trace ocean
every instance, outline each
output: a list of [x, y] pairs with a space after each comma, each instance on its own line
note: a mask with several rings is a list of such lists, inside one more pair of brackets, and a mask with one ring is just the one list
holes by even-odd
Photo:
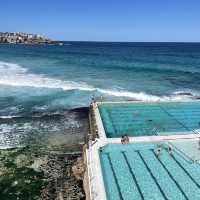
[[[183, 100], [199, 98], [200, 94], [200, 43], [115, 43], [93, 42], [64, 42], [63, 45], [30, 45], [0, 44], [0, 149], [20, 147], [30, 145], [37, 145], [43, 148], [48, 148], [64, 146], [68, 144], [72, 145], [83, 142], [84, 138], [82, 130], [87, 119], [87, 111], [80, 109], [88, 106], [93, 96], [105, 100], [143, 100], [141, 101], [174, 100], [183, 101]], [[81, 113], [86, 115], [80, 117]]]

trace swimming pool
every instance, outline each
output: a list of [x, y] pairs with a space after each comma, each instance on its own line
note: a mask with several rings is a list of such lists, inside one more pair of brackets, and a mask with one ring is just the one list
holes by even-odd
[[193, 101], [189, 102], [177, 102], [143, 103], [105, 103], [98, 105], [98, 107], [102, 120], [107, 137], [111, 138], [114, 137], [120, 137], [125, 134], [132, 136], [144, 136], [161, 135], [184, 134], [188, 134], [188, 132], [198, 133], [194, 131], [200, 128], [200, 101]]
[[[189, 157], [177, 150], [172, 145], [172, 152], [169, 151], [169, 144], [166, 142], [158, 143], [140, 143], [121, 145], [123, 144], [109, 144], [101, 148], [99, 152], [104, 182], [107, 198], [107, 200], [163, 200], [161, 199], [168, 200], [200, 200], [200, 165], [197, 163], [192, 161]], [[157, 148], [161, 148], [161, 153], [158, 158], [154, 152]]]

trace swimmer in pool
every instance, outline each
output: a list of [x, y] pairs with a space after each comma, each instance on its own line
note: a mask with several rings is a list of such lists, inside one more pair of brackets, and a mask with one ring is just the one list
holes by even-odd
[[154, 152], [157, 158], [158, 157], [159, 157], [161, 153], [161, 148], [159, 147], [160, 148], [156, 148], [154, 151]]
[[173, 150], [171, 146], [169, 146], [168, 148], [168, 152], [171, 156], [172, 154], [172, 152]]
[[124, 144], [128, 144], [129, 142], [129, 137], [127, 135], [123, 135], [121, 138], [121, 143]]
[[125, 144], [125, 138], [124, 134], [121, 138], [121, 143], [124, 144]]
[[129, 137], [126, 135], [124, 136], [125, 140], [125, 144], [128, 144], [129, 142]]

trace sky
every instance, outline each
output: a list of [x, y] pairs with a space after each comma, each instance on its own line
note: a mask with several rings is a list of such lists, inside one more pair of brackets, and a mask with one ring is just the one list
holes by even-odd
[[142, 42], [200, 42], [200, 0], [18, 0], [8, 1], [0, 0], [0, 32], [19, 32], [38, 33], [55, 40], [78, 41], [119, 41]]

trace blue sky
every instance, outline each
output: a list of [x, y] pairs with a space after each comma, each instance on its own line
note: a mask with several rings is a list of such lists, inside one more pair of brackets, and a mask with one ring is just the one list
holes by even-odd
[[200, 0], [47, 0], [34, 0], [4, 1], [2, 0], [0, 6], [0, 31], [7, 31], [16, 32], [20, 31], [38, 33], [57, 40], [93, 41], [133, 41], [137, 42], [142, 41], [167, 41], [200, 42]]

